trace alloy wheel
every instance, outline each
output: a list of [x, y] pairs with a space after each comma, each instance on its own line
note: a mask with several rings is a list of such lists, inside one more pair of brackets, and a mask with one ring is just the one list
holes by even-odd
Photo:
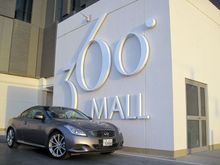
[[52, 156], [56, 158], [60, 158], [64, 157], [66, 153], [65, 140], [64, 136], [60, 133], [55, 133], [51, 135], [49, 140], [48, 147], [49, 152], [51, 155]]
[[15, 142], [15, 133], [13, 129], [11, 128], [10, 128], [7, 133], [7, 135], [6, 139], [7, 143], [10, 148], [13, 147], [13, 146]]

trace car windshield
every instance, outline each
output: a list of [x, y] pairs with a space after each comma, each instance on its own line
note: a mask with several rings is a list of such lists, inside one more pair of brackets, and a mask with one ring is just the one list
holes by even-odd
[[78, 120], [76, 119], [81, 120], [89, 120], [89, 117], [84, 114], [78, 110], [67, 108], [55, 107], [51, 107], [53, 108], [50, 108], [46, 111], [49, 117], [50, 116], [51, 118], [62, 119], [69, 119]]

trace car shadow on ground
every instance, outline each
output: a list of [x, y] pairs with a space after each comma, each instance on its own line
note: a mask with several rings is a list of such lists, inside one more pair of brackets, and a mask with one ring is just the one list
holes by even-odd
[[4, 135], [0, 135], [0, 143], [6, 143], [6, 137]]
[[[5, 146], [4, 147], [9, 153], [13, 152], [12, 153], [20, 155], [24, 155], [28, 156], [25, 158], [27, 159], [31, 158], [27, 155], [35, 155], [35, 158], [39, 157], [37, 158], [53, 161], [58, 161], [58, 159], [53, 159], [55, 158], [50, 157], [47, 150], [43, 148], [38, 148], [26, 145], [20, 145], [15, 149], [11, 149], [7, 147], [5, 136], [0, 136], [0, 140], [1, 146]], [[70, 162], [74, 160], [76, 162], [85, 162], [85, 163], [89, 161], [93, 162], [100, 161], [109, 161], [114, 157], [118, 157], [118, 155], [116, 154], [105, 154], [95, 153], [92, 153], [88, 154], [73, 154], [66, 159], [62, 159], [61, 161], [67, 162], [71, 161]]]
[[43, 162], [45, 162], [49, 161], [53, 164], [55, 165], [61, 163], [66, 165], [74, 163], [82, 165], [88, 165], [88, 164], [92, 165], [103, 164], [107, 164], [111, 163], [113, 159], [118, 159], [119, 155], [116, 154], [104, 155], [97, 153], [86, 154], [76, 155], [72, 155], [66, 159], [59, 160], [54, 158], [50, 157], [46, 149], [30, 147], [28, 146], [21, 146], [17, 149], [22, 150], [22, 151], [31, 155], [35, 155], [36, 160], [37, 159], [39, 159]]
[[[113, 155], [116, 156], [118, 155], [114, 154], [106, 154], [94, 153], [91, 153], [87, 154], [72, 154], [67, 158], [62, 160], [62, 161], [66, 161], [70, 160], [71, 162], [71, 160], [80, 161], [86, 160], [86, 161], [90, 160], [105, 159], [105, 160], [112, 159]], [[43, 157], [46, 157], [53, 160], [57, 160], [57, 159], [50, 157], [47, 150], [42, 148], [36, 148], [28, 146], [22, 146], [22, 148], [29, 152], [32, 152]], [[21, 147], [20, 148], [21, 150]]]
[[[66, 159], [65, 160], [65, 161], [70, 160], [77, 160], [82, 161], [86, 159], [87, 161], [90, 160], [103, 158], [104, 159], [109, 159], [107, 158], [111, 159], [113, 154], [103, 154], [95, 153], [91, 153], [89, 154], [73, 154]], [[38, 156], [49, 158], [53, 160], [57, 160], [55, 159], [50, 157], [47, 150], [43, 148], [36, 148], [31, 146], [23, 145], [19, 145], [16, 150], [20, 150], [20, 152], [31, 152], [36, 155], [40, 155]], [[3, 144], [7, 147], [6, 141], [6, 137], [4, 135], [0, 135], [0, 143], [5, 143]]]

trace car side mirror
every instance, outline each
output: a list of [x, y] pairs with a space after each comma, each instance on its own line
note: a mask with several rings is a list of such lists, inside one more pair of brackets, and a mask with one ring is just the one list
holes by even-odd
[[37, 113], [34, 117], [34, 119], [41, 120], [43, 121], [44, 119], [44, 115], [38, 114]]

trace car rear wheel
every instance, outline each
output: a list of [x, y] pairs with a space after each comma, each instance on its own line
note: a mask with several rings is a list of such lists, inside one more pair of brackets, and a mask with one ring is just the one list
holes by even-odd
[[19, 145], [16, 143], [15, 136], [15, 132], [13, 128], [9, 128], [9, 130], [7, 132], [6, 138], [7, 144], [9, 148], [15, 148]]
[[65, 139], [64, 135], [59, 132], [54, 132], [54, 134], [53, 132], [49, 138], [48, 145], [48, 151], [51, 157], [52, 156], [53, 158], [60, 159], [67, 158], [67, 152], [65, 144]]

